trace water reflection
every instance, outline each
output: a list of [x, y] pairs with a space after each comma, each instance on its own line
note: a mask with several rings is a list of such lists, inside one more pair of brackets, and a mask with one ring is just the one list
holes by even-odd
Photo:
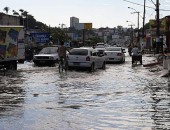
[[0, 130], [3, 125], [11, 124], [7, 130], [14, 129], [14, 130], [21, 129], [60, 129], [64, 130], [81, 129], [124, 129], [170, 129], [170, 110], [169, 112], [170, 104], [170, 100], [169, 88], [167, 84], [167, 80], [159, 77], [141, 66], [132, 67], [130, 58], [127, 58], [125, 64], [109, 64], [105, 71], [101, 70], [97, 70], [93, 74], [86, 71], [79, 71], [75, 70], [59, 73], [57, 67], [37, 67], [23, 66], [21, 70], [14, 74], [9, 74], [5, 77], [1, 77], [0, 86]]
[[16, 72], [10, 71], [6, 73], [6, 76], [2, 76], [0, 80], [0, 114], [1, 116], [6, 115], [4, 116], [12, 115], [18, 110], [19, 110], [21, 115], [22, 111], [20, 111], [22, 108], [24, 101], [25, 93], [23, 88], [23, 84], [24, 80], [21, 74], [18, 72]]
[[170, 100], [169, 87], [167, 81], [167, 79], [158, 79], [156, 78], [147, 84], [149, 85], [146, 88], [147, 91], [144, 91], [148, 94], [146, 95], [150, 95], [150, 99], [152, 99], [148, 101], [148, 105], [151, 105], [148, 112], [152, 115], [150, 115], [152, 120], [153, 120], [153, 124], [152, 129], [170, 129]]

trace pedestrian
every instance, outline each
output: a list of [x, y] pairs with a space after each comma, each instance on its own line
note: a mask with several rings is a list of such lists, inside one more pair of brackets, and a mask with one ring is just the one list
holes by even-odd
[[67, 50], [69, 53], [69, 49], [68, 51], [67, 47], [64, 46], [64, 42], [62, 41], [61, 40], [60, 46], [59, 46], [57, 51], [60, 59], [64, 58], [64, 61], [67, 61], [66, 54], [67, 56]]
[[153, 43], [152, 48], [153, 46], [153, 52], [155, 56], [156, 50], [156, 41], [157, 40], [153, 39]]
[[128, 46], [128, 51], [130, 57], [131, 55], [132, 48], [131, 44]]
[[166, 43], [164, 41], [163, 44], [163, 53], [167, 53], [168, 52], [168, 48]]
[[142, 42], [141, 47], [141, 53], [144, 54], [144, 44]]

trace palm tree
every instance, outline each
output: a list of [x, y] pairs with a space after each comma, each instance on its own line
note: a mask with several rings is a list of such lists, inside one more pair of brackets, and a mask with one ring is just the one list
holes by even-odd
[[18, 16], [19, 16], [19, 13], [14, 10], [13, 11], [13, 15]]
[[6, 12], [7, 15], [9, 13], [7, 12], [11, 9], [9, 7], [5, 7], [3, 10]]
[[25, 11], [22, 9], [18, 10], [22, 13]]

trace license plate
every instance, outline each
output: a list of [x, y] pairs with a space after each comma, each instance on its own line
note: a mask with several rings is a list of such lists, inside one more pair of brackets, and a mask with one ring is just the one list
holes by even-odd
[[114, 58], [109, 58], [109, 60], [114, 60]]
[[75, 65], [80, 65], [80, 63], [76, 62], [72, 63]]
[[40, 63], [45, 63], [45, 61], [40, 61]]

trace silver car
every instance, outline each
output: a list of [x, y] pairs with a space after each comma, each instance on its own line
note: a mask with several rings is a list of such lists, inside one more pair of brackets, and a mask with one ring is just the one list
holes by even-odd
[[55, 64], [57, 61], [58, 63], [59, 57], [57, 51], [58, 47], [46, 47], [42, 49], [39, 53], [40, 54], [34, 55], [33, 60], [34, 64], [39, 65], [47, 65], [51, 66]]

